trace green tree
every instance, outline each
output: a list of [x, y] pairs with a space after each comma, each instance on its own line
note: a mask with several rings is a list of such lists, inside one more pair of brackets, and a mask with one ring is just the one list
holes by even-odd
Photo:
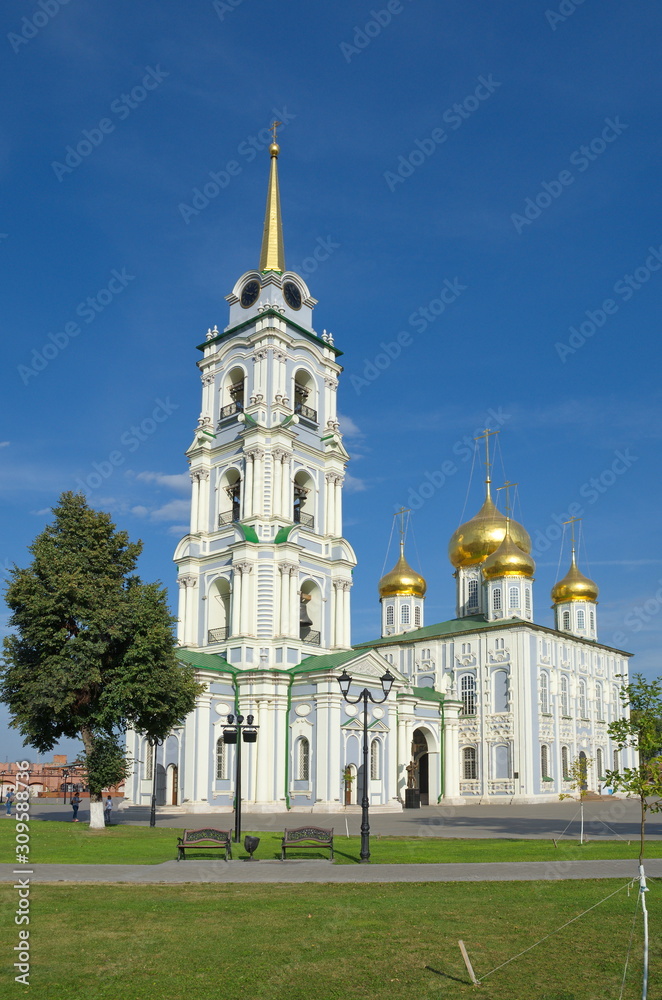
[[608, 732], [620, 755], [623, 750], [632, 749], [638, 751], [638, 763], [632, 768], [615, 769], [607, 772], [607, 783], [615, 790], [620, 790], [640, 799], [640, 844], [639, 863], [643, 864], [645, 844], [645, 828], [647, 813], [662, 811], [662, 757], [660, 753], [660, 735], [662, 715], [662, 679], [647, 682], [641, 674], [635, 674], [631, 682], [622, 689], [621, 698], [627, 716], [608, 725]]
[[6, 638], [4, 662], [0, 674], [0, 698], [9, 706], [13, 727], [19, 729], [26, 743], [45, 753], [62, 737], [82, 739], [90, 789], [91, 827], [103, 828], [102, 790], [126, 778], [131, 766], [124, 749], [123, 733], [130, 727], [147, 736], [162, 738], [191, 711], [201, 687], [195, 680], [193, 668], [179, 664], [175, 652], [174, 621], [167, 607], [165, 590], [156, 583], [143, 583], [134, 572], [143, 544], [130, 542], [127, 532], [117, 530], [108, 514], [90, 509], [83, 494], [64, 492], [53, 510], [54, 519], [29, 547], [34, 560], [26, 569], [13, 568], [5, 597], [12, 612], [10, 623], [15, 631]]
[[[568, 766], [568, 778], [571, 788], [579, 793], [580, 811], [580, 844], [583, 845], [584, 841], [584, 801], [588, 794], [588, 779], [589, 769], [593, 763], [593, 759], [584, 755], [573, 759]], [[568, 793], [561, 793], [558, 798], [561, 800], [569, 798], [574, 800], [574, 796]]]

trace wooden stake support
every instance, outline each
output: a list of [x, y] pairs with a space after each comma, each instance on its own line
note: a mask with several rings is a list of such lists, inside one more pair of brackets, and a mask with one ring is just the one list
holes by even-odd
[[464, 943], [461, 939], [458, 942], [465, 965], [474, 985], [479, 986], [480, 984], [476, 977], [471, 963]]

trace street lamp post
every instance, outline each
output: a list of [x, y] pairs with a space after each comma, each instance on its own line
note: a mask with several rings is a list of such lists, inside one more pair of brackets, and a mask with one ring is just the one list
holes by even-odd
[[366, 687], [355, 699], [349, 698], [349, 690], [353, 679], [344, 668], [341, 676], [337, 678], [344, 700], [350, 704], [357, 704], [363, 701], [363, 788], [361, 805], [362, 811], [360, 863], [370, 863], [369, 835], [370, 837], [369, 817], [368, 776], [368, 701], [376, 704], [380, 704], [386, 701], [393, 685], [395, 678], [388, 669], [380, 679], [384, 697], [377, 700]]
[[150, 817], [150, 827], [155, 827], [156, 821], [156, 793], [157, 771], [157, 757], [156, 748], [164, 743], [164, 738], [148, 737], [148, 743], [150, 747], [150, 752], [152, 756], [152, 791]]
[[63, 801], [65, 805], [67, 802], [67, 786], [68, 778], [70, 774], [70, 770], [67, 768], [63, 768], [62, 771], [64, 790], [64, 799]]
[[227, 718], [227, 723], [223, 730], [223, 739], [225, 744], [236, 744], [235, 763], [235, 828], [234, 837], [235, 843], [239, 843], [241, 836], [241, 742], [253, 743], [257, 742], [257, 731], [259, 727], [254, 725], [254, 716], [250, 714], [244, 720], [244, 716], [229, 714]]
[[2, 804], [4, 800], [3, 801], [4, 787], [4, 778], [5, 774], [11, 775], [11, 772], [2, 771], [0, 774], [0, 804]]

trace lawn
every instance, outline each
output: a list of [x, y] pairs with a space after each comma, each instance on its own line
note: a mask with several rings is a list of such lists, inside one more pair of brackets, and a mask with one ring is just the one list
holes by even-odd
[[[550, 840], [539, 840], [415, 838], [371, 837], [371, 859], [373, 863], [531, 861], [560, 861], [580, 859], [637, 859], [639, 841], [592, 841], [580, 847], [578, 840], [557, 841], [558, 847]], [[30, 858], [33, 863], [156, 864], [176, 858], [176, 840], [183, 830], [174, 828], [118, 825], [96, 831], [83, 824], [37, 820], [30, 824]], [[356, 837], [335, 836], [336, 863], [351, 864], [359, 862], [360, 839]], [[255, 856], [262, 860], [280, 857], [280, 834], [273, 832], [256, 833], [261, 841]], [[14, 822], [0, 822], [0, 862], [13, 862]], [[647, 843], [647, 857], [662, 857], [662, 841], [656, 840]], [[328, 857], [328, 852], [315, 853], [307, 850], [299, 853], [287, 851], [290, 857]], [[234, 858], [249, 857], [242, 844], [234, 850]], [[218, 852], [196, 852], [196, 856], [207, 858], [218, 857]]]
[[[623, 889], [574, 923], [490, 976], [486, 974], [619, 888], [615, 880], [570, 882], [352, 885], [224, 885], [146, 886], [38, 885], [33, 888], [30, 939], [32, 961], [30, 994], [33, 1000], [223, 1000], [376, 1000], [480, 997], [484, 1000], [614, 1000], [619, 992], [637, 894]], [[7, 885], [0, 887], [1, 997], [19, 995], [13, 977], [11, 950], [18, 929], [12, 924], [16, 893]], [[641, 995], [641, 928], [639, 916], [624, 999], [631, 1000]], [[662, 935], [651, 934], [651, 997], [660, 997]], [[487, 976], [479, 992], [470, 983], [456, 942], [464, 939], [478, 977]], [[660, 896], [656, 882], [648, 896], [652, 928], [662, 919]]]

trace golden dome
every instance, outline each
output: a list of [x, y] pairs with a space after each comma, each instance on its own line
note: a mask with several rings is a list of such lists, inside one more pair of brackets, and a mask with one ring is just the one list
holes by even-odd
[[[471, 519], [460, 526], [454, 533], [449, 543], [449, 558], [453, 566], [457, 568], [481, 563], [499, 547], [506, 535], [506, 518], [496, 507], [491, 498], [488, 487], [487, 496], [479, 512]], [[524, 527], [512, 519], [509, 526], [512, 540], [519, 549], [526, 553], [531, 552], [531, 539]]]
[[381, 578], [378, 586], [380, 598], [396, 596], [414, 596], [422, 598], [425, 594], [427, 587], [425, 579], [411, 568], [404, 557], [404, 543], [400, 542], [400, 555], [398, 561], [393, 569]]
[[564, 577], [553, 586], [551, 593], [552, 600], [556, 605], [568, 601], [583, 601], [596, 602], [599, 593], [599, 589], [595, 582], [583, 575], [577, 567], [574, 549], [573, 549], [570, 569]]
[[269, 146], [269, 152], [271, 156], [278, 156], [280, 151], [280, 146], [274, 142]]
[[513, 541], [510, 531], [510, 524], [507, 524], [506, 533], [503, 540], [496, 550], [486, 558], [482, 566], [483, 576], [487, 579], [512, 576], [519, 576], [532, 577], [535, 570], [535, 561]]

